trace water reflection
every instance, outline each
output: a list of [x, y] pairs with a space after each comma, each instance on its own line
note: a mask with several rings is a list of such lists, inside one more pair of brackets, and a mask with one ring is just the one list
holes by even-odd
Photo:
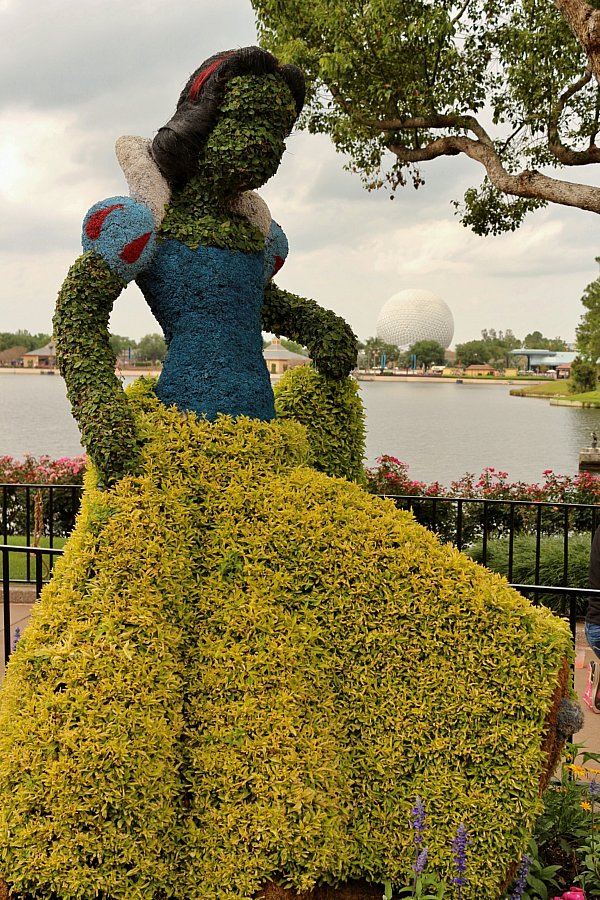
[[542, 471], [551, 469], [560, 474], [577, 474], [579, 449], [590, 444], [590, 431], [600, 428], [600, 410], [550, 406], [548, 401], [510, 397], [510, 386], [500, 384], [403, 382], [399, 383], [361, 382], [361, 392], [367, 415], [367, 461], [371, 465], [379, 454], [390, 453], [407, 463], [414, 478], [427, 481], [438, 480], [446, 485], [466, 472], [478, 474], [488, 465], [507, 472], [511, 479], [532, 482], [543, 481]]
[[[407, 463], [414, 478], [427, 481], [438, 480], [446, 484], [468, 471], [478, 474], [488, 465], [508, 472], [511, 479], [533, 482], [542, 480], [543, 469], [552, 469], [561, 475], [577, 473], [579, 449], [589, 445], [591, 430], [600, 430], [600, 410], [549, 406], [547, 401], [509, 397], [509, 386], [496, 384], [407, 382], [395, 383], [361, 382], [361, 392], [367, 415], [366, 458], [371, 465], [379, 454], [390, 453]], [[0, 374], [0, 453], [20, 457], [29, 452], [37, 456], [45, 453], [54, 458], [81, 453], [78, 429], [71, 415], [63, 380], [58, 376], [36, 376]]]

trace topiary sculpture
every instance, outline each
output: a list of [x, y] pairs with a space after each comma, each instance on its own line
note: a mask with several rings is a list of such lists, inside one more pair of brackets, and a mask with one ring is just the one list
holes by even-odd
[[[497, 897], [520, 857], [565, 733], [563, 696], [568, 695], [570, 640], [568, 629], [547, 611], [535, 609], [499, 578], [439, 541], [390, 503], [305, 464], [322, 450], [323, 468], [331, 465], [332, 451], [292, 419], [277, 419], [260, 347], [260, 326], [303, 342], [326, 379], [342, 379], [354, 363], [355, 338], [342, 320], [276, 287], [269, 278], [285, 254], [285, 239], [256, 195], [244, 194], [274, 173], [304, 93], [300, 73], [254, 47], [208, 59], [185, 86], [175, 115], [150, 145], [132, 137], [117, 145], [134, 198], [116, 197], [92, 208], [84, 223], [84, 250], [60, 292], [54, 325], [61, 366], [92, 463], [77, 526], [9, 665], [0, 698], [0, 870], [14, 900], [200, 900], [205, 898], [362, 897], [381, 895], [383, 881], [401, 885], [413, 874], [408, 817], [417, 795], [427, 804], [429, 861], [443, 873], [451, 867], [450, 837], [461, 823], [472, 840], [462, 898]], [[141, 380], [125, 396], [115, 376], [106, 327], [112, 302], [134, 276], [165, 330], [169, 352], [159, 383]], [[222, 365], [223, 352], [232, 336], [241, 352]]]

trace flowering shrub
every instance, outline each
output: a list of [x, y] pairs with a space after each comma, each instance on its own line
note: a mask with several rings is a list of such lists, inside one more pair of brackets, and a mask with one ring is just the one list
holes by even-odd
[[[448, 541], [455, 538], [458, 525], [458, 505], [436, 502], [436, 498], [461, 498], [469, 502], [460, 505], [462, 545], [469, 544], [481, 536], [483, 529], [501, 535], [509, 530], [533, 533], [537, 530], [537, 508], [532, 504], [543, 503], [594, 505], [600, 504], [600, 478], [585, 472], [574, 476], [559, 475], [550, 470], [543, 471], [544, 482], [540, 484], [509, 481], [507, 473], [491, 467], [486, 468], [478, 477], [471, 473], [466, 473], [446, 487], [436, 481], [429, 484], [410, 478], [407, 464], [390, 455], [378, 456], [376, 467], [365, 469], [368, 491], [375, 494], [398, 495], [419, 498], [415, 503], [408, 502], [418, 521], [434, 530]], [[541, 530], [543, 534], [552, 534], [563, 529], [564, 523], [564, 510], [545, 506], [542, 511]], [[568, 526], [575, 531], [590, 531], [594, 523], [594, 510], [582, 508], [571, 511]], [[478, 500], [495, 501], [521, 501], [525, 504], [511, 509], [508, 505], [474, 502]]]
[[[559, 900], [566, 898], [574, 900], [582, 889], [586, 894], [579, 894], [580, 900], [600, 896], [600, 849], [598, 845], [598, 804], [600, 797], [600, 768], [600, 754], [584, 751], [582, 745], [572, 744], [565, 748], [562, 764], [556, 778], [543, 795], [544, 809], [536, 824], [535, 839], [532, 843], [538, 865], [552, 874], [552, 878], [542, 878], [548, 889], [548, 895]], [[539, 894], [532, 891], [529, 887], [530, 896], [537, 898]], [[580, 888], [569, 887], [576, 883]], [[549, 893], [553, 887], [556, 893]]]
[[507, 473], [491, 467], [486, 467], [478, 477], [471, 473], [466, 473], [459, 479], [451, 482], [450, 487], [446, 488], [437, 481], [428, 484], [411, 478], [408, 473], [409, 465], [390, 455], [383, 455], [377, 458], [377, 466], [365, 469], [368, 490], [372, 493], [454, 497], [558, 502], [563, 503], [600, 504], [600, 477], [584, 472], [574, 476], [559, 475], [550, 470], [543, 471], [544, 480], [543, 484], [528, 484], [522, 481], [510, 482]]
[[23, 460], [18, 460], [11, 456], [0, 456], [0, 484], [81, 484], [87, 464], [87, 457], [83, 455], [75, 457], [65, 457], [55, 460], [46, 455], [36, 458], [28, 453]]

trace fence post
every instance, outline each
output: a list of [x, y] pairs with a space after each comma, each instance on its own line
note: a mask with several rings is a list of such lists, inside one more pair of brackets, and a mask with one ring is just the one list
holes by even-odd
[[9, 551], [5, 547], [2, 551], [3, 592], [3, 612], [4, 634], [4, 662], [6, 666], [11, 650], [11, 626], [10, 603], [10, 588], [9, 565]]

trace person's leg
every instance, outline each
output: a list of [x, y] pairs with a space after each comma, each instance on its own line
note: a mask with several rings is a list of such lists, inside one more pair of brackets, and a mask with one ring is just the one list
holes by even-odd
[[[593, 660], [589, 662], [588, 673], [588, 680], [583, 699], [593, 712], [600, 713], [600, 662]], [[587, 642], [597, 658], [600, 660], [600, 625], [586, 622], [585, 627], [585, 631]]]
[[586, 638], [590, 647], [598, 658], [600, 659], [600, 625], [587, 622], [585, 624], [585, 630]]

